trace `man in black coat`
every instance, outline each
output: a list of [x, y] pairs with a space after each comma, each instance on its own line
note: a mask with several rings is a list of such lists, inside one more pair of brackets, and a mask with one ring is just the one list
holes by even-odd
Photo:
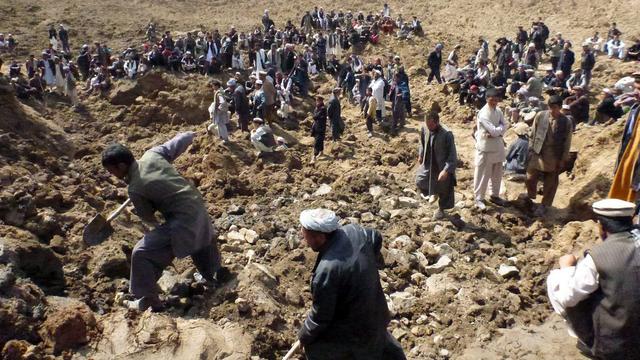
[[62, 44], [62, 48], [64, 52], [68, 54], [70, 53], [69, 38], [68, 32], [62, 24], [59, 27], [58, 36]]
[[339, 95], [342, 89], [338, 87], [333, 89], [332, 95], [330, 99], [328, 104], [327, 113], [332, 129], [332, 140], [336, 141], [340, 140], [340, 137], [344, 129], [343, 130], [341, 115], [341, 106], [339, 98]]
[[314, 151], [312, 159], [312, 163], [314, 163], [318, 156], [323, 153], [324, 149], [324, 142], [326, 134], [327, 116], [327, 111], [324, 105], [324, 99], [320, 96], [316, 96], [316, 105], [313, 116], [314, 121], [312, 125], [311, 132], [311, 136], [313, 136], [315, 140], [314, 147]]
[[567, 78], [571, 74], [571, 70], [573, 65], [575, 61], [575, 55], [571, 48], [572, 44], [568, 41], [566, 41], [563, 50], [561, 51], [560, 58], [558, 63], [558, 67], [563, 73]]
[[85, 81], [88, 79], [90, 67], [91, 60], [91, 56], [89, 52], [89, 46], [85, 44], [82, 48], [80, 53], [77, 58], [76, 62], [79, 70], [82, 75], [82, 80]]
[[428, 77], [427, 83], [430, 84], [434, 77], [435, 77], [438, 83], [442, 83], [440, 73], [440, 69], [442, 61], [442, 55], [441, 53], [443, 46], [442, 44], [437, 44], [434, 50], [429, 54], [427, 64], [430, 69], [430, 73]]
[[352, 224], [341, 227], [337, 216], [332, 211], [325, 209], [304, 210], [300, 215], [303, 236], [308, 246], [318, 254], [313, 271], [311, 286], [313, 305], [298, 334], [308, 360], [350, 359], [359, 360], [402, 360], [406, 358], [400, 345], [387, 331], [390, 316], [378, 273], [378, 265], [381, 259], [382, 235], [377, 231]]
[[238, 121], [241, 131], [249, 132], [249, 119], [251, 110], [245, 88], [234, 79], [230, 79], [227, 83], [228, 88], [232, 94], [232, 102], [234, 110], [238, 115]]

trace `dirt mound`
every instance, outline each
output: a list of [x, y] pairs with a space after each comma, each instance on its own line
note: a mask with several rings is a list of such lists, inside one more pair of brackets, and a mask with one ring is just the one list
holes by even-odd
[[137, 317], [132, 317], [125, 311], [121, 310], [101, 318], [104, 329], [94, 348], [87, 351], [86, 355], [96, 360], [105, 359], [131, 359], [168, 358], [182, 360], [196, 360], [200, 359], [217, 360], [239, 360], [249, 358], [251, 339], [236, 325], [223, 323], [215, 324], [204, 319], [192, 319], [176, 318], [161, 314], [146, 312]]

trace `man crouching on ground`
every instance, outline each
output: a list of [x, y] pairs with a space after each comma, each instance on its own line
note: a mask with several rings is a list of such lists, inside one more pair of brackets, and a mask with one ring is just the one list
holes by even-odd
[[[192, 144], [195, 132], [179, 133], [170, 141], [146, 151], [140, 159], [136, 161], [130, 150], [121, 144], [113, 144], [107, 147], [102, 154], [102, 164], [110, 173], [128, 184], [128, 193], [137, 214], [143, 221], [153, 224], [155, 228], [147, 233], [134, 247], [131, 258], [130, 291], [138, 300], [129, 303], [130, 308], [145, 310], [150, 307], [155, 311], [162, 311], [162, 303], [159, 298], [157, 282], [163, 271], [175, 257], [182, 258], [190, 255], [206, 286], [215, 286], [216, 274], [220, 267], [220, 256], [214, 234], [214, 230], [203, 199], [198, 190], [176, 171], [171, 163]], [[160, 212], [166, 221], [162, 224], [157, 223], [155, 212]]]
[[318, 255], [313, 271], [311, 286], [313, 303], [312, 308], [299, 332], [299, 339], [304, 348], [307, 360], [337, 360], [348, 359], [387, 360], [406, 359], [400, 344], [389, 333], [386, 328], [390, 320], [389, 312], [378, 274], [377, 261], [382, 245], [382, 236], [377, 230], [369, 229], [354, 225], [339, 226], [339, 220], [333, 211], [325, 209], [304, 210], [300, 216], [303, 236], [306, 242]]

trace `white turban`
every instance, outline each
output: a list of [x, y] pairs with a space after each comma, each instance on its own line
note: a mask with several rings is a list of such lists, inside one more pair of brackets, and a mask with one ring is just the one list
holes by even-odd
[[339, 219], [333, 211], [326, 209], [319, 208], [317, 209], [310, 209], [302, 211], [300, 215], [300, 223], [305, 229], [325, 233], [331, 233], [339, 228]]

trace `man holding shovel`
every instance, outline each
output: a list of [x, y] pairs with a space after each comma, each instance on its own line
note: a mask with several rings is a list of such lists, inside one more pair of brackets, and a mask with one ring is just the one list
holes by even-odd
[[[137, 300], [129, 303], [129, 307], [143, 311], [150, 307], [155, 311], [162, 311], [162, 303], [158, 296], [158, 287], [156, 283], [165, 267], [169, 265], [175, 257], [182, 258], [190, 255], [195, 266], [208, 286], [215, 286], [217, 272], [220, 268], [220, 255], [214, 235], [214, 230], [203, 199], [198, 190], [177, 172], [171, 163], [192, 144], [195, 132], [178, 133], [173, 139], [148, 151], [137, 161], [130, 150], [121, 144], [112, 144], [102, 152], [102, 164], [110, 173], [128, 184], [128, 194], [137, 214], [142, 220], [155, 225], [134, 247], [131, 258], [130, 291]], [[165, 223], [159, 223], [156, 219], [155, 212], [161, 213]]]

